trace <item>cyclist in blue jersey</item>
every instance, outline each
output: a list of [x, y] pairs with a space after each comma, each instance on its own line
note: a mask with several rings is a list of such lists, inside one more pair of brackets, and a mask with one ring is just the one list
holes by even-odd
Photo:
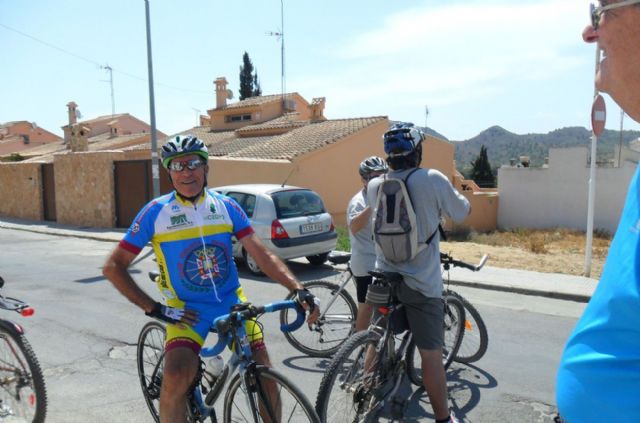
[[[595, 292], [567, 342], [560, 363], [557, 378], [557, 403], [561, 417], [567, 423], [582, 423], [612, 421], [640, 422], [640, 167], [637, 167], [629, 188], [625, 204], [618, 227], [610, 247], [604, 270]], [[598, 90], [609, 94], [630, 117], [640, 123], [640, 0], [601, 1], [598, 6], [591, 5], [591, 23], [583, 32], [583, 39], [589, 43], [597, 42], [603, 53], [603, 59], [598, 65], [595, 82]]]
[[[217, 316], [228, 313], [232, 305], [246, 301], [232, 256], [232, 236], [236, 237], [265, 274], [296, 294], [296, 300], [311, 312], [307, 322], [313, 323], [320, 312], [315, 297], [304, 288], [281, 260], [264, 246], [255, 234], [246, 215], [239, 205], [231, 198], [206, 189], [208, 151], [203, 142], [196, 137], [187, 135], [174, 137], [162, 147], [162, 164], [167, 170], [175, 190], [153, 200], [143, 207], [125, 235], [106, 261], [102, 272], [125, 297], [144, 310], [145, 314], [168, 322], [164, 368], [160, 399], [160, 417], [162, 422], [175, 422], [186, 421], [186, 394], [198, 370], [198, 356], [212, 322]], [[128, 273], [128, 266], [150, 241], [154, 250], [160, 271], [158, 286], [168, 305], [161, 305], [142, 290]], [[261, 331], [255, 321], [248, 321], [246, 329], [256, 361], [270, 367], [270, 362]]]

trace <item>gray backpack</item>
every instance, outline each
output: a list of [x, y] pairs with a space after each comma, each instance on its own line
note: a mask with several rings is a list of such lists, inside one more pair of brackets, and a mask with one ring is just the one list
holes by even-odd
[[386, 174], [383, 181], [378, 188], [373, 226], [373, 234], [374, 240], [387, 260], [395, 263], [408, 261], [412, 259], [431, 242], [438, 230], [433, 233], [425, 243], [418, 243], [418, 232], [416, 216], [406, 183], [409, 178], [419, 168], [415, 168], [403, 179], [388, 178]]

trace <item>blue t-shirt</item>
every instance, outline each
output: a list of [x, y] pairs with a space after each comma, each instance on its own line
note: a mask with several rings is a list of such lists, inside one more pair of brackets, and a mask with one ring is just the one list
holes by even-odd
[[630, 186], [621, 220], [611, 245], [602, 277], [590, 301], [568, 340], [561, 360], [557, 377], [557, 403], [561, 416], [570, 423], [578, 423], [611, 421], [640, 422], [640, 219], [640, 187], [639, 183], [640, 167], [638, 167]]

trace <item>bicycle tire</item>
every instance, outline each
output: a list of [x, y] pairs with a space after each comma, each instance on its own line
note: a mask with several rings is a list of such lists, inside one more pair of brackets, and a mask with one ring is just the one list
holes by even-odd
[[465, 329], [462, 343], [455, 356], [454, 361], [467, 364], [475, 362], [481, 359], [485, 354], [487, 350], [489, 341], [488, 332], [485, 323], [477, 309], [465, 298], [460, 294], [452, 290], [448, 290], [447, 292], [461, 300], [465, 308], [466, 315], [465, 320]]
[[[263, 382], [269, 380], [274, 383], [278, 384], [278, 402], [282, 419], [274, 419], [278, 421], [304, 422], [320, 423], [318, 416], [306, 396], [291, 382], [283, 375], [273, 369], [260, 365], [248, 368], [244, 376], [250, 391], [254, 395], [248, 395], [242, 382], [240, 374], [236, 374], [230, 383], [225, 395], [224, 406], [224, 423], [236, 423], [246, 421], [254, 422], [250, 407], [256, 407], [257, 402], [255, 395], [262, 398], [266, 398], [266, 394], [263, 390]], [[263, 417], [259, 413], [257, 423], [264, 421]], [[284, 393], [288, 393], [290, 397], [285, 398]]]
[[[312, 357], [329, 357], [333, 355], [355, 330], [355, 326], [357, 314], [357, 306], [350, 294], [344, 289], [340, 291], [339, 286], [331, 282], [320, 280], [304, 282], [303, 286], [307, 289], [321, 301], [321, 309], [325, 315], [320, 324], [314, 324], [310, 329], [306, 324], [296, 331], [284, 332], [284, 336], [291, 345], [299, 351]], [[280, 324], [286, 324], [293, 322], [296, 318], [296, 310], [287, 309], [280, 311]], [[328, 305], [331, 299], [337, 292], [337, 297], [329, 309], [322, 309], [323, 305]], [[292, 299], [293, 294], [289, 294], [286, 299]]]
[[[445, 370], [449, 368], [459, 349], [464, 337], [465, 311], [464, 306], [461, 300], [455, 296], [445, 294], [443, 297], [445, 304], [444, 325], [445, 323], [444, 334], [443, 359], [443, 363]], [[407, 374], [413, 384], [419, 386], [423, 386], [420, 355], [413, 340], [409, 344], [406, 352]]]
[[2, 365], [0, 371], [0, 378], [2, 385], [0, 392], [0, 408], [3, 418], [8, 417], [10, 422], [12, 416], [18, 417], [20, 421], [26, 421], [36, 423], [41, 423], [45, 421], [47, 406], [47, 394], [43, 374], [36, 356], [30, 344], [23, 334], [11, 330], [0, 325], [0, 361]]
[[151, 321], [144, 326], [139, 334], [136, 353], [138, 373], [143, 395], [150, 412], [155, 422], [159, 422], [159, 401], [162, 378], [164, 351], [164, 343], [166, 335], [165, 327], [161, 324], [155, 321]]
[[[366, 372], [364, 368], [366, 351], [374, 351], [380, 340], [380, 335], [370, 330], [356, 332], [346, 341], [334, 356], [322, 379], [316, 401], [316, 410], [322, 423], [334, 423], [364, 421], [375, 421], [375, 416], [364, 417], [377, 405], [373, 390], [377, 385], [370, 376], [372, 372]], [[369, 366], [374, 367], [375, 363]]]

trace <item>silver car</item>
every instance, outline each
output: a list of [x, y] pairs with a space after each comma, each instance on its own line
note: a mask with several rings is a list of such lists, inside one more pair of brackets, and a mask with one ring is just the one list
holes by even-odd
[[[318, 265], [325, 263], [329, 254], [336, 246], [337, 236], [331, 215], [326, 212], [322, 200], [318, 194], [311, 190], [293, 186], [272, 184], [240, 184], [212, 188], [216, 191], [229, 196], [238, 202], [249, 218], [256, 234], [267, 247], [283, 260], [305, 257], [311, 264]], [[252, 274], [261, 275], [261, 271], [251, 256], [243, 249], [241, 244], [234, 239], [233, 256], [243, 259]]]

